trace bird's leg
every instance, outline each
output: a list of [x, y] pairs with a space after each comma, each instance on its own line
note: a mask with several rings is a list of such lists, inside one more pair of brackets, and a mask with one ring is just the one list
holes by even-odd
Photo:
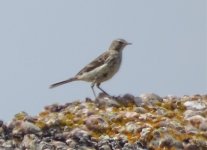
[[94, 90], [94, 87], [95, 83], [92, 83], [91, 86], [93, 93], [95, 97], [95, 99], [96, 97], [97, 99], [96, 94]]
[[98, 89], [99, 89], [105, 94], [109, 96], [111, 96], [100, 87], [100, 83], [97, 83], [96, 85]]

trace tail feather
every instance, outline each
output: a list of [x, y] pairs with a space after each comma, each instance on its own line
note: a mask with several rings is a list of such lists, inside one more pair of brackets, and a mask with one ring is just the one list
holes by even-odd
[[50, 88], [54, 88], [61, 85], [74, 81], [78, 80], [76, 79], [78, 78], [74, 77], [60, 82], [55, 83], [51, 85], [50, 84]]

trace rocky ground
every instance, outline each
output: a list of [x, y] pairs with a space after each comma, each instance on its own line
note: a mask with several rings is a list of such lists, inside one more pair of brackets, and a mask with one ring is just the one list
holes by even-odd
[[0, 121], [0, 149], [4, 150], [159, 150], [163, 149], [180, 150], [207, 150], [207, 95], [198, 95], [178, 97], [172, 96], [161, 97], [155, 94], [143, 94], [136, 97], [129, 94], [117, 97], [111, 97], [101, 94], [94, 101], [88, 98], [81, 102], [68, 103], [64, 105], [55, 104], [48, 106], [38, 115], [33, 117], [24, 112], [17, 113], [9, 124], [6, 124], [2, 121]]

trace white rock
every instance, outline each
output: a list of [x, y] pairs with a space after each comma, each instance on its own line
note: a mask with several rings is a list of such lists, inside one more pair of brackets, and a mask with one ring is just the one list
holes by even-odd
[[196, 110], [202, 110], [206, 108], [206, 104], [200, 101], [186, 101], [184, 104], [185, 107], [186, 105], [187, 109]]

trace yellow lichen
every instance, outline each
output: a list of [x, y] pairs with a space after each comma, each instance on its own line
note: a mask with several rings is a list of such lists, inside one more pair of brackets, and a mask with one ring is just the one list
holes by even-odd
[[42, 129], [46, 127], [48, 125], [44, 124], [46, 123], [42, 121], [38, 121], [34, 123], [36, 124], [35, 125]]
[[15, 115], [15, 117], [16, 120], [24, 120], [27, 115], [25, 114], [27, 113], [21, 112]]

